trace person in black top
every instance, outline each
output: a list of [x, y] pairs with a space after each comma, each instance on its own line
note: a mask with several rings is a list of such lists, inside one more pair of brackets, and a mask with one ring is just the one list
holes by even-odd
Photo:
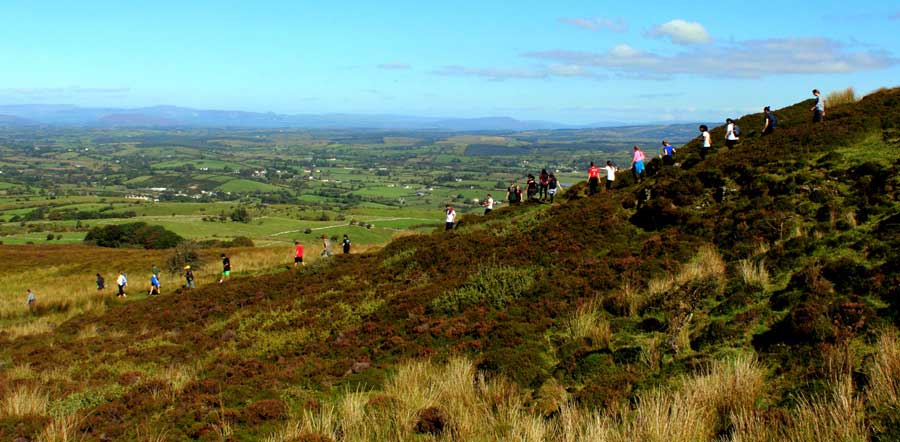
[[539, 190], [539, 199], [542, 201], [546, 201], [548, 195], [549, 183], [549, 175], [546, 169], [542, 169], [539, 178], [538, 188]]
[[554, 174], [549, 174], [548, 177], [547, 192], [549, 196], [550, 202], [553, 205], [555, 195], [556, 195], [560, 186], [557, 179]]
[[773, 133], [775, 128], [777, 124], [777, 120], [771, 110], [769, 106], [764, 107], [765, 122], [764, 127], [762, 131], [762, 135], [765, 136]]
[[231, 265], [230, 258], [224, 254], [221, 254], [223, 269], [222, 275], [219, 281], [220, 284], [230, 277], [231, 269]]
[[347, 234], [344, 234], [343, 237], [342, 246], [344, 255], [345, 254], [350, 254], [351, 242]]
[[530, 174], [529, 173], [526, 185], [526, 190], [527, 198], [530, 202], [537, 194], [537, 186], [536, 181], [534, 175]]
[[97, 288], [98, 292], [102, 291], [105, 287], [105, 281], [101, 274], [97, 273], [96, 276], [96, 280]]

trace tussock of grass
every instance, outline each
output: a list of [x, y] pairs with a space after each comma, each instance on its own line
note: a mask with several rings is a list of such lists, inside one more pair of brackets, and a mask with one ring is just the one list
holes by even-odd
[[612, 338], [612, 333], [609, 322], [602, 315], [602, 309], [596, 300], [592, 300], [577, 308], [573, 314], [563, 322], [563, 331], [565, 336], [573, 340], [584, 338], [588, 338], [594, 348], [607, 348]]
[[47, 425], [38, 437], [36, 442], [74, 442], [84, 440], [84, 437], [79, 435], [78, 428], [81, 425], [82, 419], [79, 415], [70, 415], [55, 418], [51, 423]]
[[737, 267], [738, 273], [745, 284], [765, 289], [769, 286], [770, 276], [768, 271], [765, 266], [765, 260], [755, 261], [747, 259], [738, 262]]
[[0, 417], [19, 417], [31, 415], [36, 415], [41, 416], [46, 414], [49, 402], [49, 396], [38, 387], [34, 386], [22, 385], [8, 393], [0, 405]]
[[481, 267], [462, 287], [448, 292], [434, 300], [430, 305], [434, 310], [446, 312], [460, 311], [470, 306], [478, 304], [485, 304], [498, 308], [502, 308], [508, 303], [517, 299], [528, 292], [535, 282], [534, 268], [528, 267], [496, 266], [492, 267]]
[[826, 105], [830, 107], [833, 107], [846, 104], [855, 103], [858, 99], [853, 87], [849, 87], [845, 89], [830, 92], [825, 99]]
[[872, 362], [868, 368], [869, 383], [866, 393], [866, 397], [870, 405], [876, 408], [887, 407], [892, 407], [900, 410], [900, 341], [894, 333], [884, 332], [879, 337], [877, 343], [878, 350], [875, 354]]

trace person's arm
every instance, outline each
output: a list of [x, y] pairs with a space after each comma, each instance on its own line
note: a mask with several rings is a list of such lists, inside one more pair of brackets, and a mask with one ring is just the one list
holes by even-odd
[[770, 124], [769, 119], [767, 116], [765, 119], [763, 131], [764, 131], [768, 128]]

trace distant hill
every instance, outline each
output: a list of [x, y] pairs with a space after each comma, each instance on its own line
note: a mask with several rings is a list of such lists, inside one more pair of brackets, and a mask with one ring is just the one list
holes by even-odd
[[14, 398], [43, 398], [43, 407], [26, 418], [0, 417], [0, 438], [34, 440], [44, 428], [59, 428], [49, 410], [74, 416], [65, 427], [86, 440], [263, 440], [275, 441], [438, 440], [617, 441], [898, 441], [900, 430], [900, 89], [881, 91], [855, 103], [832, 107], [824, 124], [810, 122], [810, 100], [776, 111], [780, 127], [764, 138], [755, 130], [764, 118], [758, 113], [737, 120], [745, 129], [740, 145], [726, 150], [722, 126], [711, 130], [715, 148], [703, 160], [696, 140], [678, 150], [676, 167], [651, 157], [643, 183], [620, 170], [613, 192], [587, 196], [584, 181], [569, 187], [553, 205], [536, 202], [463, 215], [456, 230], [399, 237], [377, 253], [336, 256], [295, 271], [284, 271], [139, 301], [104, 304], [105, 309], [75, 316], [39, 335], [0, 334], [0, 390]]
[[0, 105], [0, 114], [24, 119], [19, 124], [25, 124], [29, 121], [52, 125], [148, 127], [230, 127], [241, 128], [380, 129], [470, 131], [518, 131], [611, 126], [615, 123], [601, 123], [583, 126], [544, 121], [526, 121], [505, 117], [465, 118], [441, 118], [394, 115], [330, 114], [303, 114], [293, 115], [236, 111], [194, 109], [174, 106], [159, 106], [131, 109], [105, 108], [86, 108], [70, 105]]
[[35, 121], [24, 118], [19, 117], [10, 115], [4, 115], [0, 114], [0, 126], [31, 126], [40, 124]]

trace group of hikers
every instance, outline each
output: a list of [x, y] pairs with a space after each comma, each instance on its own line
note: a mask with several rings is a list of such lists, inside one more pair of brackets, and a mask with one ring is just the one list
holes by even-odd
[[[543, 202], [549, 200], [552, 205], [555, 196], [562, 187], [553, 173], [549, 173], [543, 168], [537, 178], [532, 174], [528, 174], [525, 186], [525, 198], [518, 182], [514, 182], [507, 188], [506, 199], [511, 206], [526, 201], [538, 201]], [[599, 192], [601, 172], [605, 174], [605, 191], [614, 191], [618, 166], [609, 159], [602, 168], [591, 161], [588, 171], [588, 194], [593, 195]], [[641, 148], [635, 144], [632, 151], [630, 169], [636, 182], [643, 182], [647, 157]], [[727, 118], [725, 122], [725, 148], [734, 148], [740, 140], [741, 129], [732, 118]], [[824, 121], [825, 113], [825, 102], [818, 89], [813, 89], [814, 104], [809, 111], [813, 113], [812, 120], [815, 124]], [[765, 106], [763, 110], [764, 117], [761, 135], [766, 136], [773, 134], [777, 126], [777, 119], [770, 106]], [[701, 146], [699, 150], [700, 157], [704, 160], [713, 147], [712, 138], [707, 125], [699, 125]], [[677, 151], [667, 140], [661, 142], [661, 159], [664, 166], [676, 166], [675, 155]], [[450, 230], [455, 228], [457, 213], [449, 203], [445, 210], [445, 229]], [[485, 216], [493, 210], [495, 199], [488, 193], [482, 203]]]
[[[300, 242], [295, 240], [294, 244], [295, 248], [294, 263], [294, 267], [305, 266], [304, 257], [304, 247]], [[329, 257], [333, 256], [330, 239], [325, 235], [321, 235], [323, 251], [320, 254], [321, 257]], [[351, 249], [351, 241], [348, 235], [344, 233], [341, 245], [344, 254], [349, 254]]]

